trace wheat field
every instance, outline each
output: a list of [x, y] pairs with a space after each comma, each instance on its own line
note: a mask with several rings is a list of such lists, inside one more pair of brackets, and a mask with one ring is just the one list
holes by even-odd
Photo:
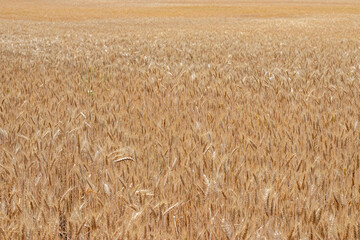
[[195, 3], [170, 1], [147, 2], [83, 1], [14, 1], [12, 6], [8, 1], [0, 0], [0, 19], [0, 239], [360, 239], [360, 5], [355, 1], [333, 3], [321, 0], [316, 3], [295, 1], [252, 3], [199, 1]]

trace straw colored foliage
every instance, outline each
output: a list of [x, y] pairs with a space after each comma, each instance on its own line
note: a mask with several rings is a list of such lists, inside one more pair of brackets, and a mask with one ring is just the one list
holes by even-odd
[[[265, 14], [240, 14], [241, 4], [234, 9], [218, 5], [207, 8], [210, 16], [191, 17], [186, 8], [169, 4], [181, 17], [173, 18], [160, 6], [161, 17], [151, 14], [145, 5], [143, 14], [114, 18], [120, 6], [107, 18], [102, 12], [68, 20], [56, 8], [53, 21], [45, 16], [36, 18], [32, 10], [6, 15], [3, 5], [0, 30], [0, 239], [360, 239], [360, 19], [357, 5], [347, 5], [338, 11], [307, 11], [305, 6], [297, 15], [293, 8], [291, 15]], [[200, 4], [193, 11], [201, 13]], [[228, 8], [231, 17], [225, 17]], [[219, 15], [215, 8], [221, 8]]]

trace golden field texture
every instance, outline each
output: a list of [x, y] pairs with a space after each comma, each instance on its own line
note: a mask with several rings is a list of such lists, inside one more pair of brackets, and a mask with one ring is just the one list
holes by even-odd
[[0, 0], [0, 19], [16, 19], [62, 21], [74, 21], [129, 18], [171, 18], [175, 17], [196, 18], [203, 18], [212, 17], [221, 18], [225, 17], [229, 18], [248, 17], [292, 17], [330, 14], [334, 15], [355, 14], [360, 14], [360, 4], [359, 0], [335, 1], [319, 0], [315, 2], [311, 0], [292, 0], [284, 1], [264, 0], [246, 1], [224, 0], [219, 1], [211, 0], [182, 1], [176, 0], [139, 0], [135, 1], [127, 0], [32, 0]]
[[258, 18], [250, 17], [174, 18], [153, 16], [95, 20], [92, 15], [85, 21], [30, 21], [32, 13], [14, 18], [1, 14], [0, 26], [0, 239], [360, 239], [360, 15], [344, 12], [285, 17]]

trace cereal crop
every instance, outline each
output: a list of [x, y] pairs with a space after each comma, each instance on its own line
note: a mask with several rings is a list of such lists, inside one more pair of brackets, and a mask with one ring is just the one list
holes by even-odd
[[59, 1], [53, 4], [41, 1], [38, 6], [30, 1], [0, 6], [0, 239], [360, 239], [360, 6], [354, 2], [333, 4], [274, 3], [264, 6], [229, 3], [219, 4], [204, 3], [179, 5], [163, 2], [157, 7], [140, 4], [111, 7], [110, 1], [102, 10], [99, 3], [89, 3], [83, 8]]

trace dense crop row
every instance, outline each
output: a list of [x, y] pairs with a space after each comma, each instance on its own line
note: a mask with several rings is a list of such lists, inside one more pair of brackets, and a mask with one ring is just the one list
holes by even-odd
[[356, 16], [273, 19], [136, 19], [105, 21], [67, 22], [33, 22], [0, 20], [0, 238], [9, 239], [66, 239], [198, 239], [360, 239], [360, 125], [360, 19]]

